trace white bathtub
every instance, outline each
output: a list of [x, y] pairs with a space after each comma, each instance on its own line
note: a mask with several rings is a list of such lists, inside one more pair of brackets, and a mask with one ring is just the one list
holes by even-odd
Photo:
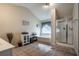
[[50, 40], [51, 36], [46, 36], [48, 35], [44, 36], [36, 36], [39, 38], [49, 38]]
[[52, 36], [36, 36], [38, 37], [38, 41], [46, 43], [50, 43], [51, 37]]

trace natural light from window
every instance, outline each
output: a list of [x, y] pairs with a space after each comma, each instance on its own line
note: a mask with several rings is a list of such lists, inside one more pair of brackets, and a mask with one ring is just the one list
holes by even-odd
[[45, 22], [41, 23], [42, 27], [41, 25], [41, 35], [50, 35], [51, 33], [51, 22]]

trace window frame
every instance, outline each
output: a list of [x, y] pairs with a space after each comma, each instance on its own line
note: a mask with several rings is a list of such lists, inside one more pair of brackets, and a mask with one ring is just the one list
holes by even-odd
[[52, 33], [42, 33], [43, 26], [46, 24], [50, 24], [50, 28], [51, 26], [51, 21], [47, 21], [49, 22], [41, 22], [40, 34], [41, 35], [50, 35]]

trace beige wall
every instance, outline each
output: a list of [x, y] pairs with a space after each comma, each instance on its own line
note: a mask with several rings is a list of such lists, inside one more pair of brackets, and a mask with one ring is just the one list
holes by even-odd
[[[38, 35], [40, 30], [39, 31], [39, 26], [37, 29], [36, 24], [39, 24], [39, 20], [26, 8], [18, 6], [11, 4], [0, 4], [0, 36], [5, 39], [8, 39], [4, 37], [6, 37], [6, 34], [5, 33], [11, 32], [17, 35], [14, 37], [18, 37], [19, 39], [19, 35], [16, 34], [24, 31], [30, 32], [28, 33], [36, 32]], [[29, 25], [27, 25], [23, 26], [22, 23], [23, 20], [25, 20], [29, 22]], [[17, 39], [18, 38], [15, 38], [15, 42]]]
[[56, 44], [56, 9], [54, 8], [55, 9], [51, 9], [51, 26], [52, 24], [51, 29], [51, 44], [54, 45]]
[[73, 44], [76, 52], [78, 55], [78, 4], [74, 4], [73, 15]]
[[[38, 24], [38, 19], [27, 9], [26, 8], [13, 5], [7, 4], [0, 4], [0, 33], [1, 33], [5, 32], [3, 33], [8, 32], [18, 32], [27, 31], [31, 33], [32, 32], [37, 30], [36, 25], [37, 22]], [[22, 20], [26, 20], [30, 22], [30, 24], [25, 26], [22, 25]]]

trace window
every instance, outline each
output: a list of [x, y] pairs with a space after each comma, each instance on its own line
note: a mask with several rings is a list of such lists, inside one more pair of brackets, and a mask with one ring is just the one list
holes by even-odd
[[51, 33], [51, 22], [45, 22], [41, 23], [41, 35], [50, 35]]

